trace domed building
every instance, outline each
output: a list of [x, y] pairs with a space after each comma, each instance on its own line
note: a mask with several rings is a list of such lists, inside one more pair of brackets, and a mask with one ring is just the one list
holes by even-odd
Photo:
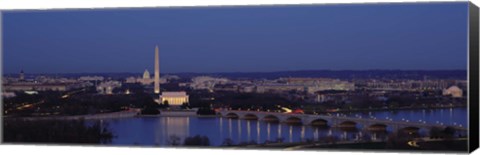
[[463, 92], [462, 89], [461, 89], [457, 86], [452, 86], [448, 88], [443, 90], [443, 95], [448, 96], [446, 95], [454, 97], [455, 98], [459, 98], [463, 96]]
[[143, 79], [150, 79], [150, 72], [149, 74], [148, 70], [145, 70], [143, 75]]
[[[140, 83], [144, 85], [150, 85], [154, 83], [154, 78], [152, 78], [148, 70], [146, 69], [144, 72], [142, 77], [130, 77], [126, 78], [126, 83]], [[159, 79], [161, 85], [162, 84], [167, 82], [166, 78], [163, 78], [163, 77]]]
[[138, 77], [137, 82], [142, 84], [145, 85], [149, 85], [154, 82], [154, 78], [153, 80], [150, 76], [150, 72], [149, 74], [148, 70], [145, 70], [143, 74], [143, 77], [141, 78], [139, 78]]

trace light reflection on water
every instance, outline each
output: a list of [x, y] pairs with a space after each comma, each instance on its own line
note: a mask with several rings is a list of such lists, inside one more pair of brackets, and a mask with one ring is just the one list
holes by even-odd
[[[173, 136], [179, 139], [178, 143], [182, 144], [185, 138], [197, 135], [208, 137], [212, 146], [218, 146], [222, 144], [225, 139], [229, 138], [236, 144], [243, 142], [248, 142], [263, 143], [267, 141], [275, 141], [279, 138], [285, 139], [285, 142], [295, 142], [304, 141], [308, 139], [315, 140], [326, 139], [327, 136], [332, 135], [338, 136], [341, 139], [355, 139], [367, 136], [373, 139], [384, 138], [384, 135], [374, 133], [370, 133], [362, 130], [352, 131], [345, 131], [335, 128], [320, 128], [309, 126], [299, 126], [251, 120], [232, 119], [215, 117], [137, 117], [133, 118], [128, 118], [104, 120], [103, 122], [108, 123], [109, 127], [118, 137], [112, 140], [112, 145], [131, 145], [154, 146], [156, 145], [165, 146], [169, 145], [169, 141]], [[379, 118], [383, 118], [387, 117], [399, 121], [403, 119], [409, 119], [412, 121], [419, 119], [424, 120], [429, 123], [435, 123], [438, 121], [445, 124], [461, 124], [466, 128], [467, 112], [466, 108], [456, 108], [452, 109], [437, 109], [398, 111], [384, 111], [357, 113], [349, 113], [345, 115], [353, 117], [360, 115], [366, 119], [369, 115]], [[386, 129], [391, 130], [391, 128]]]

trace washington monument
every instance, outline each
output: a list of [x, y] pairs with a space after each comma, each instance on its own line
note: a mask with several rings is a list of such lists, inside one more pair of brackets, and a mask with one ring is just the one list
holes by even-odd
[[155, 64], [154, 81], [154, 92], [155, 94], [159, 94], [160, 92], [160, 77], [159, 73], [160, 75], [159, 68], [159, 52], [158, 45], [156, 45], [155, 50]]

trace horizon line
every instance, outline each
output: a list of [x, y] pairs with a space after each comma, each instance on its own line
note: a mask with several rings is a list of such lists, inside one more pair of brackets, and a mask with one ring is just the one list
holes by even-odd
[[[288, 72], [296, 72], [317, 71], [326, 71], [335, 72], [350, 71], [354, 72], [369, 71], [428, 71], [468, 71], [468, 69], [341, 69], [337, 70], [331, 69], [321, 69], [317, 70], [290, 70], [268, 71], [245, 71], [227, 72], [229, 71], [223, 72], [168, 72], [164, 73], [160, 72], [160, 74], [224, 74], [241, 73], [239, 74], [246, 73], [267, 73]], [[142, 72], [72, 72], [44, 73], [29, 73], [24, 71], [24, 74], [133, 74], [144, 73]], [[10, 74], [19, 74], [19, 72], [15, 72], [17, 73], [2, 73], [3, 75]]]

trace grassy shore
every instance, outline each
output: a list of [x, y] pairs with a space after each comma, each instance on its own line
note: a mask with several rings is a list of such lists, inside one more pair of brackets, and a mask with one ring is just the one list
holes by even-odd
[[310, 145], [300, 148], [303, 149], [309, 150], [316, 149], [326, 149], [324, 148], [333, 149], [354, 149], [359, 150], [357, 149], [376, 150], [403, 150], [426, 151], [439, 151], [456, 152], [460, 152], [467, 151], [468, 144], [468, 140], [447, 140], [445, 141], [439, 141], [421, 142], [417, 144], [421, 147], [417, 147], [419, 148], [413, 147], [402, 147], [388, 146], [387, 142], [368, 142], [362, 143], [340, 144], [332, 144], [314, 145]]

